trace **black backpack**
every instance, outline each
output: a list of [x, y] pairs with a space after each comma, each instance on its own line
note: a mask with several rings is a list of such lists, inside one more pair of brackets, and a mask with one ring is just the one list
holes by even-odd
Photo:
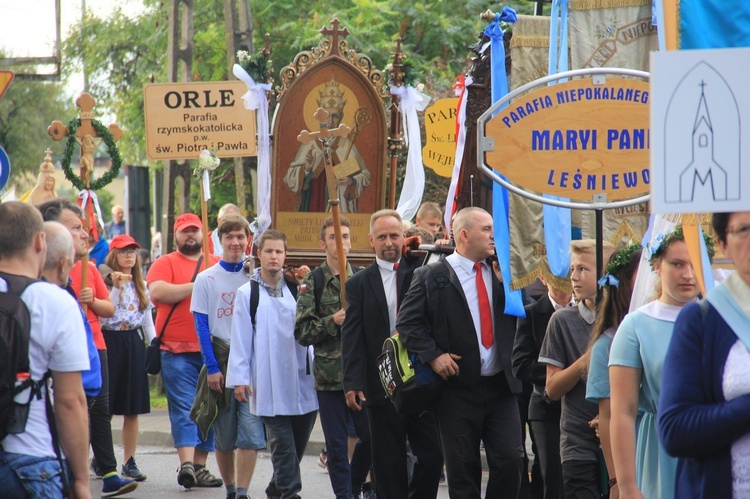
[[[316, 314], [320, 314], [319, 309], [323, 291], [324, 284], [323, 279], [323, 275], [322, 268], [319, 266], [312, 271], [313, 280], [314, 294]], [[362, 267], [356, 265], [350, 264], [352, 271], [352, 275], [353, 275], [360, 271]]]
[[[29, 346], [31, 327], [30, 313], [20, 296], [28, 286], [38, 280], [0, 272], [0, 277], [8, 287], [0, 292], [0, 442], [9, 434], [22, 433], [25, 429], [30, 403], [34, 396], [41, 397], [39, 386], [43, 385], [49, 377], [48, 372], [41, 381], [34, 381], [30, 378], [29, 355]], [[29, 392], [28, 396], [24, 393], [22, 401], [14, 401], [17, 395], [25, 391]]]

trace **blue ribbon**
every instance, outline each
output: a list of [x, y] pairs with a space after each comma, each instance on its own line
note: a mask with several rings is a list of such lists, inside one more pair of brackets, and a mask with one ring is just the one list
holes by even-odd
[[702, 226], [699, 225], [700, 244], [701, 256], [703, 271], [703, 276], [705, 287], [707, 293], [712, 290], [715, 286], [710, 258], [705, 242], [704, 232], [703, 231]]
[[[553, 0], [551, 12], [549, 60], [548, 74], [555, 74], [559, 72], [567, 71], [569, 67], [568, 62], [568, 0]], [[559, 51], [558, 48], [558, 35], [559, 37]], [[562, 79], [559, 81], [567, 81], [567, 79]], [[558, 12], [560, 21], [558, 24]]]
[[646, 243], [646, 248], [649, 261], [653, 258], [654, 254], [657, 253], [662, 243], [665, 236], [661, 233], [658, 233], [655, 237], [653, 242]]
[[[570, 209], [543, 204], [543, 230], [549, 268], [554, 275], [563, 278], [567, 278], [570, 266], [570, 254], [569, 250], [572, 237], [571, 216]], [[553, 0], [551, 15], [549, 50], [549, 75], [568, 70], [568, 0]], [[570, 199], [544, 194], [545, 198], [567, 201]], [[568, 79], [560, 79], [561, 82]]]
[[614, 276], [608, 273], [601, 278], [597, 281], [599, 286], [600, 287], [604, 287], [608, 286], [619, 287], [619, 280]]
[[[508, 216], [508, 192], [501, 186], [493, 182], [493, 217], [495, 221], [494, 227], [498, 261], [503, 278], [503, 284], [505, 295], [505, 306], [504, 313], [519, 317], [525, 317], [522, 294], [520, 290], [512, 290], [510, 285], [512, 278], [510, 266], [510, 240]], [[503, 98], [508, 92], [508, 85], [505, 67], [505, 51], [503, 41], [504, 33], [499, 22], [514, 23], [518, 20], [516, 13], [512, 8], [505, 6], [500, 14], [496, 14], [494, 19], [485, 29], [483, 33], [491, 39], [491, 60], [492, 102], [496, 102]]]

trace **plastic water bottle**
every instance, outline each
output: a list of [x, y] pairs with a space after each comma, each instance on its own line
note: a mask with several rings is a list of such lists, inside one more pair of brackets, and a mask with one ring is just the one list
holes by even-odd
[[[23, 390], [15, 395], [14, 400], [15, 403], [21, 405], [25, 405], [30, 402], [31, 392], [31, 384]], [[16, 376], [16, 381], [15, 386], [19, 386], [30, 378], [30, 373], [26, 372], [19, 372]]]

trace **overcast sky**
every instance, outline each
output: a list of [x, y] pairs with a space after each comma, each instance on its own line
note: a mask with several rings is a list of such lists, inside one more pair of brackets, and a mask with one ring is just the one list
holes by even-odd
[[[55, 42], [55, 0], [0, 0], [0, 48], [7, 56], [18, 57], [47, 57], [53, 55]], [[142, 8], [142, 0], [86, 0], [86, 8], [98, 17], [106, 17], [118, 3], [127, 13]], [[62, 40], [68, 35], [70, 25], [80, 21], [82, 0], [61, 0], [61, 20]], [[76, 94], [82, 86], [82, 76], [79, 81], [68, 81], [68, 87]]]

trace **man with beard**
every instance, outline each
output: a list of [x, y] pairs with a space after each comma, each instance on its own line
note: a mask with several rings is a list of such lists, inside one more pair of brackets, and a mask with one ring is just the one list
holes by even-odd
[[[199, 373], [203, 364], [200, 345], [190, 310], [193, 285], [196, 276], [203, 268], [201, 220], [194, 214], [186, 213], [178, 217], [173, 228], [177, 251], [164, 255], [156, 260], [149, 271], [147, 281], [151, 298], [157, 309], [156, 331], [162, 340], [161, 349], [162, 375], [168, 402], [172, 436], [181, 464], [177, 479], [178, 483], [185, 488], [200, 487], [219, 487], [223, 484], [222, 480], [212, 475], [205, 466], [208, 453], [214, 450], [213, 428], [204, 440], [189, 415], [195, 394]], [[209, 255], [211, 265], [219, 259]]]

